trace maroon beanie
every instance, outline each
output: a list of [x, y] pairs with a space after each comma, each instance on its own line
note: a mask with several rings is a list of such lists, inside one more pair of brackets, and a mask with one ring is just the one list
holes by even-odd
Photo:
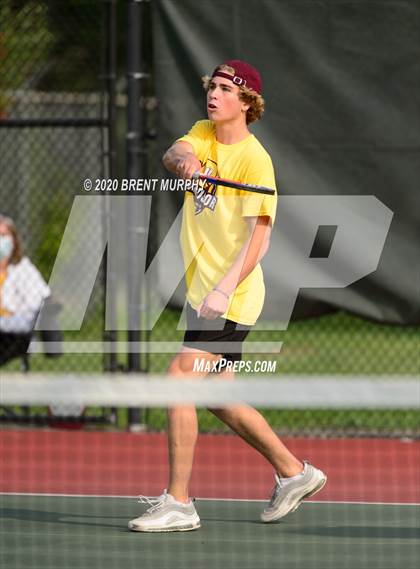
[[261, 94], [262, 88], [262, 81], [259, 72], [249, 64], [240, 60], [228, 60], [222, 64], [234, 68], [234, 76], [219, 70], [217, 67], [213, 73], [212, 77], [219, 76], [229, 79], [238, 86], [244, 86], [254, 91], [259, 94]]

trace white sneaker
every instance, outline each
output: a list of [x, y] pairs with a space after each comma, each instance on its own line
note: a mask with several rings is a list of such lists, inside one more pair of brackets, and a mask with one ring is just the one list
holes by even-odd
[[192, 501], [186, 504], [175, 500], [173, 496], [169, 494], [165, 490], [163, 494], [156, 499], [151, 500], [143, 496], [140, 497], [139, 502], [152, 505], [146, 512], [137, 518], [129, 521], [128, 526], [130, 530], [142, 532], [159, 532], [190, 531], [200, 528], [200, 519], [196, 511]]
[[317, 469], [305, 461], [304, 464], [304, 469], [301, 475], [296, 479], [285, 484], [279, 476], [275, 474], [276, 483], [268, 506], [261, 515], [262, 522], [271, 522], [279, 519], [296, 510], [304, 499], [309, 497], [321, 490], [327, 481], [327, 477], [322, 471]]

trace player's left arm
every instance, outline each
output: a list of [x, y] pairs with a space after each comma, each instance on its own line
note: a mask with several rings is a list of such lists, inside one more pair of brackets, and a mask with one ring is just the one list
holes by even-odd
[[236, 289], [241, 282], [250, 274], [267, 252], [270, 240], [272, 225], [271, 216], [248, 217], [244, 218], [248, 226], [249, 236], [230, 268], [214, 289], [206, 296], [197, 308], [197, 312], [199, 316], [209, 319], [214, 319], [225, 313], [228, 307], [229, 301], [229, 297]]

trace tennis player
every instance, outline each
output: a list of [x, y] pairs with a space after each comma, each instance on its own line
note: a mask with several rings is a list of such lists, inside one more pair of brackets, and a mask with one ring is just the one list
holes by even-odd
[[[271, 230], [275, 218], [277, 197], [224, 188], [205, 183], [185, 195], [181, 241], [186, 271], [187, 301], [187, 328], [182, 349], [173, 359], [168, 372], [172, 376], [189, 378], [203, 375], [203, 371], [197, 371], [197, 360], [209, 366], [205, 369], [217, 369], [221, 379], [233, 379], [236, 362], [241, 360], [242, 343], [260, 315], [264, 300], [264, 282], [260, 261], [268, 249]], [[270, 156], [257, 139], [248, 129], [249, 124], [261, 118], [264, 110], [261, 79], [257, 69], [240, 60], [230, 60], [217, 67], [212, 75], [203, 77], [204, 88], [207, 93], [207, 111], [209, 120], [198, 121], [187, 134], [175, 142], [164, 155], [163, 162], [167, 169], [181, 178], [190, 179], [197, 172], [275, 189], [275, 176]], [[326, 475], [307, 462], [302, 462], [287, 449], [258, 411], [248, 406], [234, 405], [219, 409], [209, 409], [213, 413], [266, 458], [275, 469], [275, 485], [271, 499], [261, 516], [263, 522], [275, 521], [295, 510], [303, 499], [319, 491], [326, 482]], [[196, 409], [192, 406], [178, 406], [168, 410], [168, 436], [170, 473], [168, 488], [143, 515], [129, 522], [130, 530], [148, 532], [188, 531], [200, 528], [200, 520], [189, 494], [189, 483], [198, 431]]]

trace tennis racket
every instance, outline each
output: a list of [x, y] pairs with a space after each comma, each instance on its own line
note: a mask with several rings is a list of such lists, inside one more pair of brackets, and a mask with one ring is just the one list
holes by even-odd
[[267, 187], [249, 184], [239, 182], [231, 180], [206, 175], [198, 171], [193, 174], [193, 179], [203, 180], [216, 185], [234, 188], [251, 192], [269, 195], [275, 195], [275, 190]]

